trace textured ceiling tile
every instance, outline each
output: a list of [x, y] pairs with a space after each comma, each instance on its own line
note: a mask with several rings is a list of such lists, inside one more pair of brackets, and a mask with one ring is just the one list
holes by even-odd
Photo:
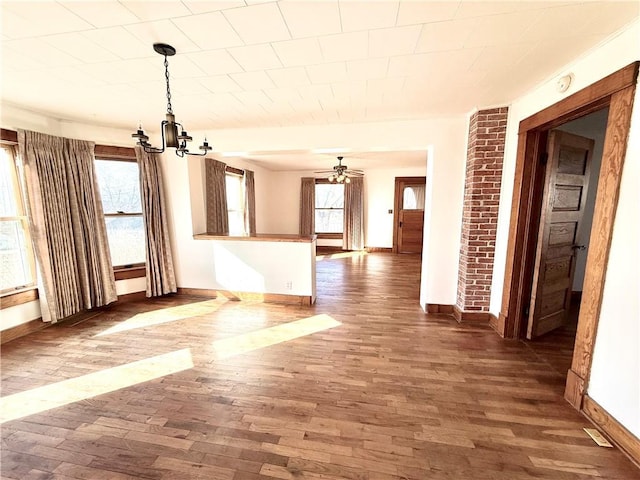
[[242, 67], [238, 63], [226, 50], [214, 50], [185, 54], [208, 75], [214, 75], [231, 73], [235, 73], [243, 71]]
[[355, 33], [349, 33], [326, 36], [319, 38], [321, 48], [325, 62], [333, 62], [349, 60], [364, 59], [368, 57], [368, 32], [357, 32]]
[[234, 29], [240, 36], [246, 45], [261, 43], [272, 42], [289, 39], [290, 36], [284, 20], [276, 3], [266, 3], [258, 5], [235, 9], [225, 10], [223, 13]]
[[60, 34], [43, 37], [43, 40], [50, 45], [86, 63], [93, 63], [107, 61], [111, 61], [119, 59], [116, 55], [93, 41], [87, 39], [78, 33], [69, 33], [65, 34]]
[[179, 1], [130, 1], [120, 0], [120, 3], [135, 15], [140, 21], [151, 21], [169, 19], [189, 15], [191, 13], [183, 3]]
[[411, 0], [404, 0], [400, 2], [398, 14], [397, 25], [410, 25], [426, 23], [439, 22], [453, 19], [459, 7], [459, 1], [424, 2]]
[[340, 2], [340, 12], [342, 23], [342, 31], [347, 32], [389, 27], [395, 26], [398, 12], [399, 1], [365, 1], [349, 0]]
[[56, 2], [48, 2], [2, 1], [2, 33], [10, 38], [21, 38], [38, 37], [51, 34], [72, 32], [92, 29], [93, 25], [85, 21]]
[[252, 71], [270, 69], [282, 67], [282, 64], [270, 44], [262, 44], [228, 49], [230, 54], [245, 71]]
[[217, 1], [195, 0], [182, 0], [182, 3], [194, 14], [198, 14], [240, 7], [244, 7], [246, 3], [242, 0], [223, 0]]
[[111, 52], [119, 58], [126, 59], [153, 57], [157, 55], [154, 51], [151, 43], [144, 42], [123, 27], [118, 26], [87, 31], [80, 34], [83, 37], [96, 44], [100, 45]]
[[227, 75], [216, 75], [200, 79], [200, 83], [208, 90], [212, 93], [216, 93], [237, 92], [242, 90], [242, 87], [235, 82], [232, 78]]
[[83, 19], [90, 24], [98, 28], [115, 26], [123, 24], [135, 23], [139, 21], [139, 18], [122, 4], [118, 2], [98, 2], [76, 1], [66, 1], [60, 2], [64, 7]]
[[332, 34], [341, 33], [341, 28], [340, 11], [337, 1], [329, 1], [325, 0], [316, 2], [305, 2], [298, 0], [286, 0], [278, 3], [279, 7], [293, 38], [301, 38]]
[[263, 71], [258, 71], [256, 72], [250, 72], [231, 74], [230, 75], [234, 80], [246, 90], [258, 90], [272, 88], [275, 86], [269, 76]]
[[224, 16], [218, 11], [209, 13], [173, 19], [172, 22], [189, 38], [197, 45], [204, 50], [217, 49], [243, 45], [243, 42]]
[[314, 84], [340, 82], [347, 81], [348, 77], [345, 62], [336, 62], [334, 63], [330, 63], [318, 65], [307, 66], [306, 69], [309, 77]]
[[309, 85], [310, 81], [306, 71], [303, 67], [293, 67], [289, 68], [285, 68], [266, 71], [267, 73], [277, 87], [295, 87], [305, 85]]
[[159, 20], [161, 21], [148, 22], [125, 26], [124, 28], [136, 37], [143, 43], [148, 44], [151, 52], [157, 55], [153, 50], [153, 43], [166, 43], [172, 45], [176, 50], [178, 54], [194, 51], [198, 50], [198, 46], [191, 41], [184, 33], [169, 20]]
[[291, 40], [273, 43], [272, 45], [283, 65], [288, 67], [310, 65], [321, 63], [323, 58], [318, 41], [313, 37], [308, 39], [301, 39]]
[[385, 57], [410, 54], [414, 53], [418, 39], [421, 33], [421, 25], [411, 25], [409, 26], [388, 28], [369, 31], [369, 56], [374, 57]]

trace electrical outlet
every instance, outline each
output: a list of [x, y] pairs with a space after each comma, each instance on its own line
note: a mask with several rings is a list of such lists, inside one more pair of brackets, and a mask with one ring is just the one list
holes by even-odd
[[285, 285], [286, 289], [288, 290], [292, 290], [292, 281], [287, 281]]

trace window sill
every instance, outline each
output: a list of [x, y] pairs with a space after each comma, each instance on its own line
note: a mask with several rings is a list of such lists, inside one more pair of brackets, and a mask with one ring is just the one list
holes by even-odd
[[318, 239], [343, 239], [343, 234], [341, 233], [318, 233], [316, 234]]
[[39, 296], [38, 290], [36, 286], [31, 286], [33, 287], [28, 287], [16, 292], [11, 292], [0, 295], [0, 310], [28, 303], [37, 300]]
[[146, 268], [145, 264], [140, 266], [127, 267], [121, 268], [123, 267], [114, 268], [115, 281], [128, 279], [146, 277]]

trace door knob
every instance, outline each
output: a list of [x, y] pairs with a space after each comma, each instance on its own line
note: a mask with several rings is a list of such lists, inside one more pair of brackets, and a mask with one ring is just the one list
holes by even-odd
[[571, 247], [574, 251], [579, 250], [585, 250], [586, 248], [586, 246], [584, 245], [574, 245]]

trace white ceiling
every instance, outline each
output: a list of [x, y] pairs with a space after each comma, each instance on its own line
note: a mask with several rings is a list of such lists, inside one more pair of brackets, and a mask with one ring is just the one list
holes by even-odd
[[[640, 2], [513, 1], [509, 2], [467, 1], [262, 1], [258, 0], [184, 1], [2, 1], [2, 101], [59, 118], [134, 130], [138, 121], [153, 132], [166, 110], [163, 58], [151, 49], [154, 42], [170, 43], [179, 51], [170, 60], [172, 102], [177, 119], [192, 130], [332, 124], [412, 119], [465, 113], [477, 107], [507, 104], [619, 29], [638, 18]], [[271, 153], [255, 160], [273, 162]], [[374, 159], [375, 153], [357, 152]]]

